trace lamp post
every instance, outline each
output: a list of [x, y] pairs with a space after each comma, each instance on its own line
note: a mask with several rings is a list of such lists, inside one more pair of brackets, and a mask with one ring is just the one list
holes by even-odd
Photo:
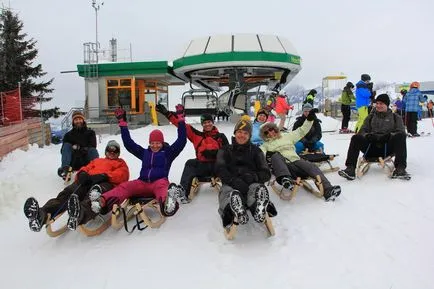
[[96, 60], [96, 64], [98, 64], [98, 57], [99, 59], [98, 52], [98, 16], [98, 12], [100, 8], [100, 6], [104, 5], [104, 2], [100, 3], [102, 4], [97, 3], [97, 1], [96, 0], [92, 0], [92, 7], [94, 8], [95, 12], [95, 27], [96, 39], [95, 46]]

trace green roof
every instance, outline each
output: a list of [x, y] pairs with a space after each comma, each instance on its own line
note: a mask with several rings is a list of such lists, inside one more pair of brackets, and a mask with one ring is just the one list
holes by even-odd
[[300, 65], [300, 56], [285, 53], [263, 52], [258, 52], [230, 52], [216, 53], [204, 54], [189, 56], [177, 59], [173, 63], [173, 69], [177, 69], [184, 66], [194, 65], [206, 63], [226, 62], [241, 61], [254, 61], [279, 62], [295, 64], [296, 65]]
[[[169, 66], [167, 61], [152, 61], [148, 62], [134, 62], [112, 63], [102, 63], [98, 64], [98, 76], [110, 76], [133, 75], [147, 75], [164, 74], [168, 74], [172, 75], [171, 71], [171, 67]], [[87, 77], [86, 73], [91, 74], [93, 69], [92, 64], [80, 64], [76, 66], [80, 77]]]

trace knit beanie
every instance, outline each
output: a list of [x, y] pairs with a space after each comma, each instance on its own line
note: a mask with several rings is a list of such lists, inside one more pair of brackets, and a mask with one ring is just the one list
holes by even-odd
[[200, 118], [201, 124], [202, 124], [206, 121], [212, 121], [214, 124], [214, 119], [212, 115], [210, 114], [202, 114]]
[[262, 108], [260, 109], [259, 109], [256, 115], [255, 121], [256, 119], [257, 121], [258, 116], [261, 114], [265, 115], [267, 119], [269, 115], [269, 114], [267, 110], [263, 108]]
[[381, 94], [379, 95], [378, 95], [375, 101], [377, 102], [378, 101], [382, 102], [388, 106], [390, 105], [390, 100], [388, 95], [386, 94]]
[[305, 103], [307, 104], [304, 104], [302, 108], [303, 112], [305, 112], [309, 111], [313, 109], [312, 105], [309, 103]]
[[110, 140], [107, 144], [105, 149], [106, 153], [109, 149], [110, 150], [116, 149], [118, 153], [119, 151], [120, 153], [120, 146], [118, 142], [114, 140]]
[[160, 129], [156, 129], [152, 131], [149, 136], [149, 143], [154, 142], [159, 142], [164, 143], [164, 138], [163, 134]]
[[81, 113], [83, 112], [78, 111], [74, 111], [72, 115], [72, 121], [74, 121], [74, 119], [78, 118], [82, 118], [84, 122], [85, 118], [83, 114]]
[[238, 121], [234, 128], [234, 135], [237, 130], [242, 130], [248, 132], [251, 137], [252, 131], [252, 125], [250, 121], [244, 120], [242, 119]]

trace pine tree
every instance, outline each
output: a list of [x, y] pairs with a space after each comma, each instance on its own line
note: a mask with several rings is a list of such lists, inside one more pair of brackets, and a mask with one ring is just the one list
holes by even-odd
[[[26, 116], [40, 116], [40, 110], [33, 108], [34, 104], [40, 102], [48, 102], [53, 98], [45, 96], [55, 90], [50, 87], [54, 79], [53, 78], [47, 81], [37, 81], [47, 73], [42, 71], [42, 64], [32, 65], [38, 54], [36, 47], [37, 42], [32, 38], [26, 40], [27, 34], [22, 32], [23, 24], [21, 20], [19, 20], [18, 16], [9, 10], [3, 10], [0, 16], [0, 91], [7, 91], [16, 89], [19, 82], [21, 86], [21, 94], [23, 106], [23, 111]], [[44, 121], [50, 117], [58, 117], [64, 114], [58, 107], [46, 110], [42, 110]]]

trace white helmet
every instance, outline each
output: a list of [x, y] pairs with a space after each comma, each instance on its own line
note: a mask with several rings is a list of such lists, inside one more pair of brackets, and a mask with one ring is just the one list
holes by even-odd
[[286, 96], [287, 96], [287, 92], [286, 91], [282, 89], [281, 91], [280, 89], [279, 95]]

